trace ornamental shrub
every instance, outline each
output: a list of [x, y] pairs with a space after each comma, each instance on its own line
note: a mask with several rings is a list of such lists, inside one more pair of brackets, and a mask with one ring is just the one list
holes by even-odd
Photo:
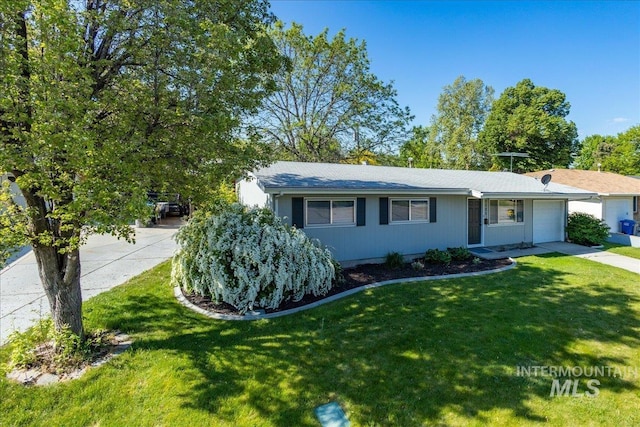
[[452, 248], [448, 248], [447, 251], [451, 256], [453, 260], [461, 261], [465, 261], [472, 258], [472, 254], [467, 248], [463, 247], [454, 247]]
[[569, 215], [566, 229], [569, 240], [574, 243], [589, 246], [600, 245], [604, 243], [608, 237], [610, 227], [603, 221], [598, 219], [592, 215], [579, 212], [575, 212]]
[[398, 269], [405, 265], [404, 258], [399, 252], [389, 252], [385, 257], [385, 266], [390, 269]]
[[428, 249], [425, 254], [425, 260], [427, 263], [438, 264], [443, 264], [448, 266], [451, 263], [452, 257], [450, 253], [446, 251], [442, 251], [438, 249]]
[[243, 313], [256, 307], [275, 309], [283, 302], [288, 300], [299, 301], [305, 294], [324, 295], [331, 289], [335, 274], [335, 263], [329, 250], [308, 238], [303, 232], [285, 224], [268, 209], [246, 208], [236, 203], [219, 210], [216, 215], [197, 214], [178, 232], [176, 238], [179, 248], [172, 261], [172, 284], [186, 290], [209, 296], [216, 302], [227, 302]]

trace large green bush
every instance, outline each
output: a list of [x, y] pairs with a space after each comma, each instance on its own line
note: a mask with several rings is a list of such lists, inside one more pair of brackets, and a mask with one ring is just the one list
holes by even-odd
[[607, 224], [593, 216], [585, 213], [575, 212], [568, 216], [567, 230], [567, 234], [570, 241], [577, 244], [591, 246], [604, 244], [609, 235], [609, 227]]
[[268, 209], [248, 209], [238, 204], [231, 204], [214, 215], [197, 214], [186, 226], [181, 228], [176, 237], [180, 247], [173, 260], [172, 269], [172, 283], [186, 290], [209, 296], [216, 301], [230, 304], [242, 312], [256, 308], [276, 308], [285, 300], [299, 301], [305, 294], [324, 295], [329, 291], [335, 277], [335, 266], [331, 253], [312, 241], [301, 231], [286, 225]]

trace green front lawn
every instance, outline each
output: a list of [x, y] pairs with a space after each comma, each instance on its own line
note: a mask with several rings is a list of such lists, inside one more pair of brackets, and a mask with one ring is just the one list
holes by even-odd
[[613, 243], [606, 242], [603, 246], [606, 251], [618, 254], [635, 258], [640, 259], [640, 248], [628, 246], [621, 245]]
[[[518, 258], [518, 268], [494, 275], [389, 286], [367, 291], [309, 311], [269, 321], [233, 322], [212, 320], [185, 309], [174, 298], [168, 284], [169, 264], [163, 265], [89, 301], [84, 308], [88, 326], [123, 330], [136, 337], [133, 348], [104, 366], [90, 370], [84, 377], [69, 383], [41, 388], [27, 388], [0, 379], [2, 425], [135, 426], [318, 426], [312, 409], [330, 401], [340, 402], [354, 426], [481, 425], [640, 425], [640, 287], [636, 274], [580, 259], [558, 255]], [[598, 376], [597, 397], [549, 397], [554, 378], [548, 376], [518, 375], [518, 367], [618, 367], [624, 377]], [[588, 391], [586, 378], [580, 377], [577, 393]], [[3, 348], [0, 357], [6, 361], [7, 347]]]

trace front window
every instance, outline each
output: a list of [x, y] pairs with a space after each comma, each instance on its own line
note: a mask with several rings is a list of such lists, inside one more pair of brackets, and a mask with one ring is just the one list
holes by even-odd
[[429, 199], [395, 199], [391, 201], [391, 221], [394, 222], [421, 221], [429, 221]]
[[523, 207], [524, 204], [522, 199], [514, 200], [516, 199], [507, 199], [503, 200], [489, 200], [489, 224], [511, 224], [524, 222]]
[[310, 226], [317, 225], [346, 225], [355, 224], [355, 202], [352, 198], [348, 200], [306, 200], [306, 224]]

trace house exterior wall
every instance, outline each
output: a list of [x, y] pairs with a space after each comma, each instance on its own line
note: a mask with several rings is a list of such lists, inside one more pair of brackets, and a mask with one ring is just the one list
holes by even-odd
[[[363, 261], [380, 259], [390, 252], [398, 252], [404, 255], [420, 255], [430, 248], [446, 249], [448, 247], [466, 246], [466, 197], [437, 195], [437, 221], [433, 223], [418, 222], [380, 225], [379, 197], [391, 197], [383, 194], [366, 196], [366, 225], [305, 227], [304, 231], [309, 237], [318, 239], [331, 250], [338, 261]], [[278, 215], [287, 218], [285, 222], [291, 225], [292, 211], [292, 195], [277, 197], [276, 203]], [[341, 195], [340, 198], [355, 198], [360, 195]], [[424, 198], [424, 195], [416, 195], [415, 198]], [[408, 198], [413, 196], [401, 196]]]
[[[302, 229], [309, 237], [317, 239], [331, 250], [337, 260], [346, 265], [380, 261], [390, 252], [398, 252], [407, 256], [419, 256], [429, 249], [445, 249], [449, 247], [466, 247], [468, 239], [468, 196], [433, 194], [398, 195], [381, 193], [364, 195], [357, 192], [337, 195], [309, 193], [273, 195], [265, 194], [255, 180], [241, 180], [237, 185], [239, 201], [249, 206], [269, 207], [288, 224], [292, 225], [294, 198], [333, 199], [365, 199], [365, 225], [346, 225], [306, 226]], [[523, 209], [524, 222], [506, 225], [488, 224], [484, 220], [488, 215], [488, 200], [482, 200], [482, 240], [480, 246], [495, 246], [534, 242], [533, 206], [534, 200], [524, 198]], [[436, 222], [417, 222], [380, 224], [380, 198], [423, 199], [429, 197], [436, 197], [437, 217]]]
[[[366, 196], [366, 226], [344, 226], [304, 227], [304, 232], [310, 237], [318, 239], [331, 250], [338, 261], [354, 263], [379, 260], [390, 252], [398, 252], [404, 255], [421, 255], [428, 249], [467, 246], [467, 196], [455, 196], [437, 195], [437, 221], [433, 223], [408, 223], [380, 225], [379, 197], [391, 197], [384, 194]], [[484, 245], [489, 246], [532, 242], [532, 200], [524, 200], [524, 223], [515, 225], [483, 225]], [[285, 222], [292, 225], [292, 195], [285, 195], [277, 198], [276, 203], [278, 215], [287, 218]], [[359, 197], [355, 195], [340, 195], [340, 197]], [[297, 198], [306, 195], [296, 195]], [[423, 194], [414, 197], [424, 197]]]
[[257, 179], [254, 178], [250, 179], [244, 179], [239, 181], [236, 185], [236, 192], [239, 202], [247, 206], [267, 207], [269, 207], [273, 209], [271, 196], [263, 191], [258, 184]]
[[599, 219], [603, 219], [603, 210], [602, 201], [598, 199], [592, 199], [594, 200], [576, 201], [569, 201], [568, 205], [569, 209], [569, 214], [576, 212], [579, 212], [589, 214]]
[[[532, 200], [524, 199], [524, 222], [522, 223], [503, 225], [489, 225], [485, 224], [483, 227], [484, 237], [484, 246], [495, 246], [513, 244], [525, 242], [529, 243], [533, 241], [533, 228], [532, 213], [533, 205]], [[486, 218], [486, 209], [484, 218]], [[484, 202], [486, 207], [486, 199]]]
[[619, 221], [626, 219], [633, 219], [633, 205], [632, 207], [633, 200], [631, 196], [627, 197], [602, 197], [603, 203], [603, 212], [604, 214], [603, 219], [610, 227], [610, 232], [620, 232], [620, 226]]

